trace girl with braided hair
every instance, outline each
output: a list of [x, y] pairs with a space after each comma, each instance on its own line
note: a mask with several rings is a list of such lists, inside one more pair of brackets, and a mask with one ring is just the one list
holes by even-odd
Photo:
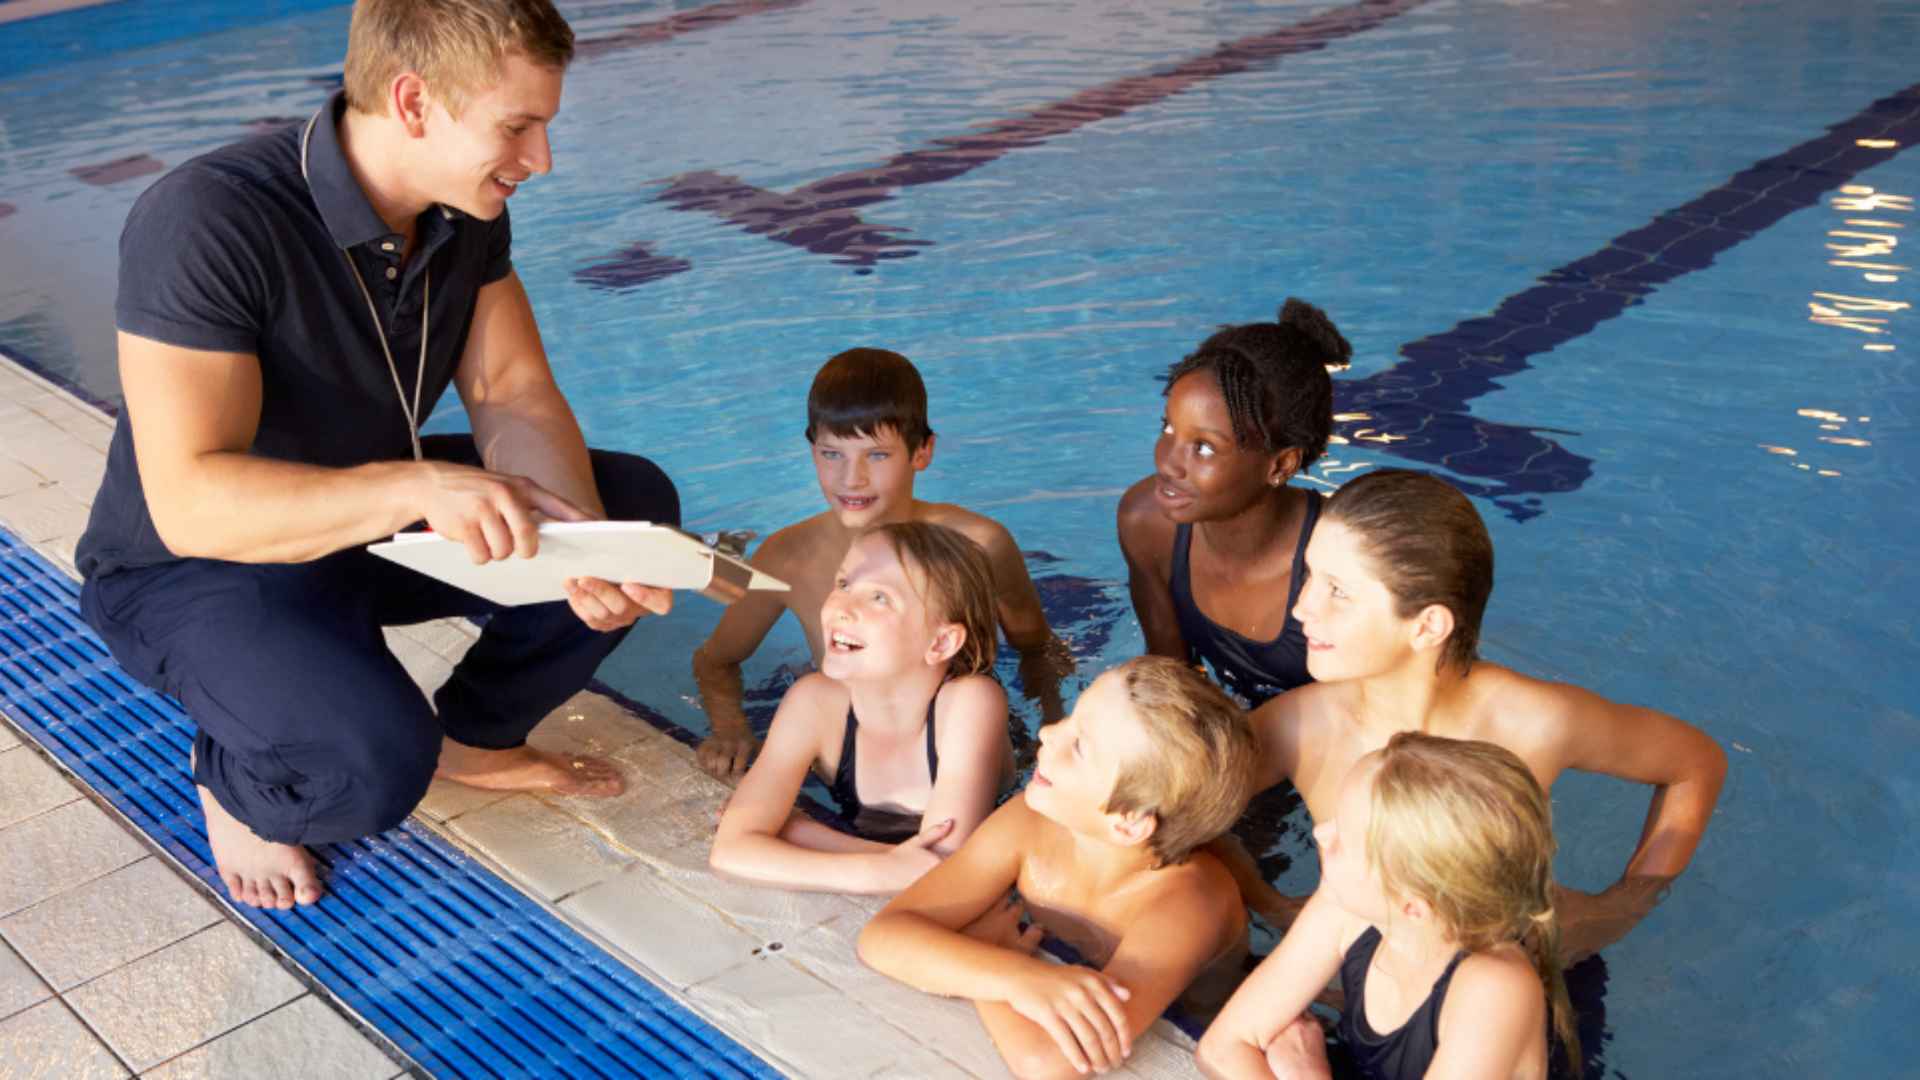
[[1291, 611], [1305, 576], [1302, 558], [1323, 501], [1317, 492], [1288, 483], [1323, 454], [1332, 430], [1332, 388], [1328, 368], [1347, 365], [1353, 349], [1320, 308], [1289, 297], [1275, 321], [1223, 327], [1167, 371], [1166, 411], [1155, 453], [1155, 472], [1132, 486], [1120, 501], [1118, 535], [1129, 569], [1130, 593], [1150, 653], [1208, 665], [1222, 685], [1253, 706], [1312, 679], [1306, 669], [1306, 639]]

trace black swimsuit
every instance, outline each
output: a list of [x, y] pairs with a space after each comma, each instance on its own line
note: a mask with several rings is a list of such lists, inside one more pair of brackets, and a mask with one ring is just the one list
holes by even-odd
[[[858, 795], [856, 752], [857, 716], [849, 705], [842, 748], [836, 773], [828, 789], [838, 804], [841, 813], [857, 835], [882, 843], [898, 843], [917, 835], [921, 828], [922, 815], [865, 806]], [[935, 711], [935, 700], [929, 702], [925, 724], [927, 753], [930, 781], [937, 779], [938, 762], [935, 734]]]
[[1279, 636], [1269, 642], [1254, 641], [1207, 619], [1193, 599], [1189, 576], [1191, 525], [1178, 525], [1174, 543], [1170, 588], [1179, 626], [1193, 661], [1205, 660], [1223, 686], [1255, 707], [1283, 692], [1312, 681], [1306, 665], [1306, 636], [1292, 613], [1305, 579], [1304, 552], [1321, 511], [1323, 500], [1318, 492], [1307, 490], [1308, 501], [1293, 559], [1286, 605], [1287, 616]]
[[1342, 961], [1340, 976], [1346, 1004], [1337, 1027], [1340, 1038], [1351, 1052], [1353, 1060], [1367, 1080], [1415, 1080], [1425, 1075], [1438, 1049], [1438, 1020], [1454, 971], [1467, 954], [1463, 949], [1453, 957], [1420, 1007], [1397, 1030], [1384, 1035], [1374, 1032], [1364, 1016], [1365, 989], [1369, 965], [1382, 938], [1379, 929], [1371, 926], [1353, 942]]

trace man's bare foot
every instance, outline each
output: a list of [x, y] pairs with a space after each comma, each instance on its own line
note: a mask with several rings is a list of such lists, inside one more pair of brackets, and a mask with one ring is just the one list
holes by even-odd
[[625, 790], [624, 777], [613, 763], [593, 757], [554, 754], [525, 745], [503, 750], [481, 749], [444, 739], [436, 777], [487, 790], [547, 792], [556, 794], [601, 797], [615, 796]]
[[696, 760], [702, 769], [719, 779], [732, 783], [743, 777], [760, 742], [745, 728], [737, 731], [717, 728], [714, 732], [696, 748]]
[[198, 788], [209, 840], [217, 870], [235, 902], [249, 906], [288, 909], [317, 902], [323, 894], [315, 859], [304, 847], [265, 841], [232, 815], [203, 787]]

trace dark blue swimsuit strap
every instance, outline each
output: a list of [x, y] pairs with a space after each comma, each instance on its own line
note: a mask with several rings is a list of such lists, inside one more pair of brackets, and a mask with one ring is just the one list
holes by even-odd
[[1464, 949], [1457, 952], [1434, 983], [1426, 999], [1396, 1030], [1384, 1034], [1376, 1032], [1365, 1018], [1365, 993], [1370, 963], [1383, 937], [1377, 928], [1369, 926], [1350, 946], [1342, 960], [1340, 975], [1346, 1003], [1337, 1029], [1361, 1074], [1371, 1080], [1397, 1080], [1424, 1076], [1438, 1049], [1438, 1021], [1451, 980], [1459, 964], [1468, 954]]
[[[847, 712], [841, 752], [829, 792], [840, 805], [843, 815], [854, 817], [864, 805], [858, 795], [856, 734], [859, 722], [850, 702]], [[935, 728], [935, 711], [939, 695], [936, 691], [935, 697], [928, 703], [925, 724], [930, 781], [937, 781], [938, 762]]]

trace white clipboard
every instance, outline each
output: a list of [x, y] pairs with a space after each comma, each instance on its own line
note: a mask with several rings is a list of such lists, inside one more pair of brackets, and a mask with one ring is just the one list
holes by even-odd
[[368, 545], [367, 551], [501, 605], [513, 606], [567, 599], [562, 582], [573, 577], [595, 577], [616, 583], [631, 582], [673, 589], [696, 591], [726, 605], [754, 590], [788, 591], [789, 586], [737, 558], [715, 550], [696, 537], [672, 526], [628, 521], [540, 523], [538, 553], [532, 558], [511, 557], [475, 565], [466, 546], [430, 532], [400, 533], [391, 540]]

